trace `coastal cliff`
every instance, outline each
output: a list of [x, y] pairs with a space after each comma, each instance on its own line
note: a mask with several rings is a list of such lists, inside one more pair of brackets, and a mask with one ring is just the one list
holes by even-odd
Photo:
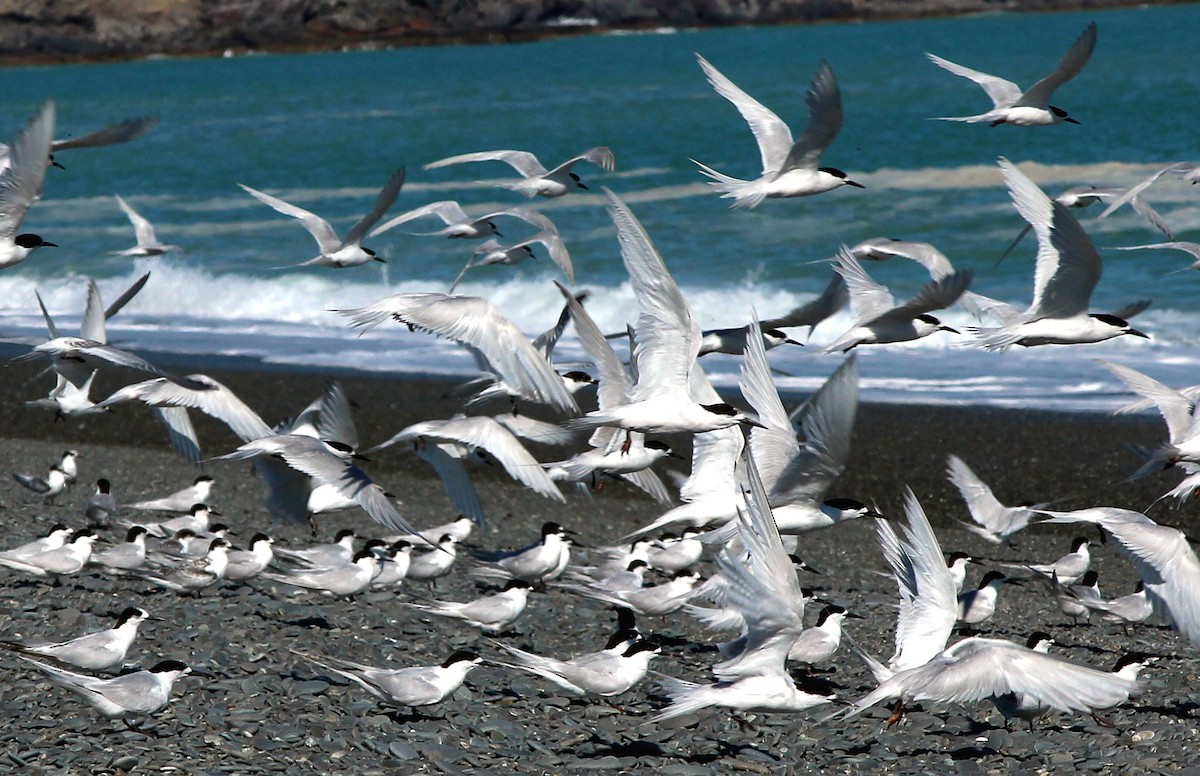
[[869, 20], [995, 11], [1035, 11], [1114, 7], [1136, 4], [1127, 0], [0, 0], [0, 63], [119, 59], [159, 55], [205, 55], [225, 52], [307, 50], [517, 40], [618, 29], [795, 23], [851, 19]]

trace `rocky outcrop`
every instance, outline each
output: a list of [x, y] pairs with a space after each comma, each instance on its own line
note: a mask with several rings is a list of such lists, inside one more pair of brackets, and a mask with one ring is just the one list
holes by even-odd
[[50, 61], [216, 53], [221, 51], [318, 49], [495, 40], [516, 40], [608, 29], [672, 26], [684, 27], [782, 23], [851, 18], [872, 19], [941, 15], [992, 10], [1053, 10], [1134, 5], [1130, 0], [0, 0], [0, 56], [7, 60]]

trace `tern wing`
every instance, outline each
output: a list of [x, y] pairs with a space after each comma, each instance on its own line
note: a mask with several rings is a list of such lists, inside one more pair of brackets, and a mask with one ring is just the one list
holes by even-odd
[[461, 163], [488, 161], [500, 161], [508, 164], [525, 178], [535, 178], [545, 176], [548, 171], [532, 153], [513, 150], [497, 150], [462, 154], [445, 158], [425, 165], [424, 169], [428, 170]]
[[134, 227], [137, 246], [155, 245], [157, 240], [153, 225], [138, 213], [119, 195], [114, 195], [119, 206]]
[[885, 554], [896, 576], [901, 596], [901, 602], [896, 628], [896, 653], [888, 665], [898, 671], [924, 664], [943, 650], [955, 624], [957, 612], [957, 591], [939, 543], [924, 511], [911, 490], [906, 488], [905, 509], [908, 524], [903, 530], [906, 539], [901, 543], [888, 521], [877, 520], [876, 524]]
[[89, 279], [87, 300], [80, 330], [81, 336], [85, 339], [104, 344], [107, 343], [104, 309], [98, 287], [93, 279]]
[[432, 215], [438, 217], [445, 224], [450, 226], [462, 223], [468, 223], [472, 220], [455, 200], [433, 202], [398, 215], [380, 225], [370, 232], [370, 236], [375, 236], [390, 230], [395, 227], [414, 220]]
[[964, 270], [946, 276], [939, 280], [927, 283], [913, 299], [884, 313], [880, 318], [892, 318], [905, 321], [930, 312], [948, 307], [958, 300], [966, 290], [974, 276], [972, 270]]
[[878, 283], [868, 275], [856, 257], [843, 246], [837, 254], [834, 270], [844, 279], [849, 296], [849, 302], [851, 313], [857, 323], [872, 320], [892, 310], [895, 304], [893, 297], [886, 287]]
[[305, 228], [315, 239], [322, 253], [332, 253], [341, 248], [343, 244], [327, 221], [315, 214], [279, 199], [244, 185], [238, 184], [245, 191], [260, 201], [282, 214], [298, 219]]
[[1002, 156], [999, 162], [1013, 202], [1024, 219], [1032, 226], [1038, 242], [1033, 301], [1026, 314], [1032, 318], [1053, 317], [1069, 317], [1086, 313], [1091, 294], [1102, 274], [1101, 257], [1078, 222], [1066, 207], [1052, 200], [1035, 184]]
[[47, 101], [9, 149], [10, 168], [0, 175], [0, 235], [15, 237], [24, 216], [35, 201], [40, 198], [46, 172], [50, 162], [50, 150], [55, 120], [55, 107], [53, 102]]
[[1153, 401], [1166, 423], [1171, 442], [1176, 443], [1184, 439], [1192, 426], [1195, 401], [1182, 393], [1161, 383], [1138, 371], [1116, 363], [1100, 360], [1099, 363], [1109, 369], [1128, 387], [1136, 393]]
[[782, 317], [765, 320], [759, 323], [764, 330], [775, 328], [784, 328], [796, 326], [808, 326], [813, 327], [833, 315], [848, 303], [849, 295], [845, 281], [841, 274], [834, 271], [826, 287], [818, 297], [793, 309]]
[[616, 226], [623, 259], [639, 305], [639, 314], [635, 329], [634, 359], [637, 365], [638, 376], [632, 399], [637, 402], [653, 394], [672, 393], [680, 395], [688, 392], [689, 379], [699, 351], [701, 335], [700, 328], [689, 306], [643, 226], [623, 202], [614, 194], [606, 189], [609, 213]]
[[[710, 83], [718, 93], [733, 104], [748, 124], [758, 143], [762, 162], [762, 176], [775, 175], [784, 167], [793, 148], [794, 142], [790, 129], [778, 116], [738, 87], [697, 53], [697, 59]], [[810, 123], [812, 109], [810, 96]], [[840, 103], [838, 118], [840, 125]]]
[[993, 108], [1003, 108], [1012, 106], [1022, 95], [1020, 87], [1014, 83], [1001, 78], [965, 67], [927, 52], [926, 57], [933, 63], [954, 74], [971, 80], [984, 89], [993, 103]]
[[1047, 105], [1052, 93], [1079, 73], [1088, 61], [1095, 47], [1097, 38], [1097, 28], [1095, 23], [1090, 23], [1072, 45], [1059, 63], [1055, 71], [1044, 77], [1022, 95], [1014, 105], [1040, 107]]
[[803, 133], [791, 148], [781, 171], [800, 168], [812, 170], [816, 168], [823, 153], [842, 128], [843, 114], [839, 88], [835, 75], [827, 62], [822, 61], [807, 93], [806, 100], [809, 111], [808, 123]]
[[601, 146], [592, 148], [562, 163], [552, 170], [544, 174], [549, 177], [568, 170], [577, 163], [581, 161], [588, 161], [600, 167], [604, 170], [610, 172], [615, 171], [615, 156], [610, 148]]
[[395, 201], [405, 181], [405, 168], [400, 168], [394, 172], [377, 196], [372, 209], [362, 219], [352, 226], [341, 245], [358, 244], [372, 227], [379, 221]]
[[128, 142], [140, 136], [158, 124], [160, 119], [149, 117], [141, 117], [109, 126], [102, 129], [73, 138], [53, 141], [50, 146], [51, 153], [77, 148], [106, 146]]
[[196, 409], [226, 424], [234, 434], [245, 442], [271, 436], [273, 431], [263, 420], [226, 386], [203, 374], [192, 374], [178, 382], [165, 378], [154, 379], [127, 386], [118, 390], [98, 405], [103, 408], [124, 401], [138, 400], [153, 406], [183, 407]]
[[105, 318], [111, 318], [119, 312], [130, 301], [140, 292], [150, 277], [151, 272], [146, 272], [141, 276], [115, 300], [105, 309], [104, 314]]

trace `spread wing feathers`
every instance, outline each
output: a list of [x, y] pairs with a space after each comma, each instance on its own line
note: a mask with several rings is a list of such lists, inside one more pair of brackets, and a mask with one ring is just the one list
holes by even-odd
[[377, 522], [389, 528], [406, 533], [417, 532], [396, 509], [380, 486], [372, 481], [362, 470], [332, 453], [322, 441], [301, 435], [275, 435], [249, 442], [219, 459], [245, 459], [265, 455], [276, 455], [281, 457], [293, 468], [307, 475], [319, 484], [330, 484], [343, 496], [356, 502]]
[[405, 181], [405, 168], [400, 168], [393, 173], [375, 199], [372, 209], [350, 228], [342, 244], [346, 245], [359, 243], [367, 233], [382, 217], [392, 205], [397, 197]]
[[485, 516], [481, 501], [461, 458], [452, 454], [440, 444], [425, 444], [416, 446], [416, 455], [430, 465], [441, 480], [446, 493], [457, 512], [471, 518], [478, 523], [483, 524]]
[[98, 343], [107, 344], [107, 338], [104, 309], [99, 290], [94, 280], [88, 278], [87, 300], [79, 334], [84, 338]]
[[496, 150], [461, 154], [445, 158], [425, 165], [424, 169], [428, 170], [456, 164], [485, 161], [500, 161], [508, 164], [524, 177], [528, 178], [543, 177], [549, 172], [531, 152], [512, 150]]
[[1109, 369], [1129, 388], [1136, 393], [1152, 401], [1159, 411], [1166, 423], [1171, 441], [1176, 442], [1184, 438], [1193, 425], [1193, 413], [1195, 406], [1195, 400], [1180, 392], [1161, 383], [1138, 371], [1116, 363], [1100, 360], [1099, 363]]
[[483, 449], [496, 459], [512, 477], [541, 495], [560, 501], [566, 500], [537, 460], [532, 456], [509, 430], [489, 416], [457, 416], [446, 420], [433, 420], [416, 423], [403, 430], [384, 443], [380, 447], [401, 442], [409, 442], [424, 438], [444, 442], [453, 442], [463, 444], [473, 449]]
[[750, 439], [751, 447], [759, 464], [759, 473], [768, 489], [773, 489], [783, 471], [800, 453], [800, 445], [790, 419], [779, 397], [767, 360], [765, 348], [758, 324], [753, 321], [748, 328], [740, 381], [741, 393], [766, 428], [753, 428]]
[[[581, 345], [597, 369], [599, 382], [597, 393], [598, 408], [602, 410], [627, 402], [633, 386], [630, 375], [591, 316], [582, 305], [563, 285], [554, 282], [566, 300], [566, 307], [575, 323], [575, 331]], [[615, 428], [597, 428], [589, 442], [593, 447], [605, 448], [616, 432]]]
[[0, 177], [0, 233], [15, 234], [27, 211], [40, 196], [46, 172], [50, 163], [50, 152], [55, 120], [55, 107], [53, 101], [47, 101], [9, 149], [10, 167]]
[[925, 663], [944, 649], [956, 621], [957, 607], [957, 592], [939, 543], [924, 511], [911, 490], [906, 488], [904, 507], [908, 525], [903, 527], [904, 541], [899, 537], [890, 523], [883, 520], [875, 521], [883, 553], [896, 578], [901, 599], [896, 628], [896, 651], [888, 664], [893, 670], [900, 671]]
[[714, 674], [723, 681], [755, 675], [786, 675], [786, 659], [792, 645], [803, 630], [803, 597], [792, 563], [783, 545], [751, 453], [747, 453], [745, 470], [747, 475], [746, 510], [739, 510], [737, 519], [741, 548], [724, 547], [718, 559], [719, 572], [728, 584], [723, 603], [742, 611], [747, 627], [745, 648], [739, 655], [713, 667]]
[[634, 358], [637, 363], [638, 379], [632, 399], [638, 401], [661, 386], [678, 386], [682, 393], [699, 351], [701, 332], [688, 304], [642, 225], [624, 203], [614, 194], [606, 189], [609, 213], [616, 227], [618, 239], [625, 266], [630, 275], [639, 310], [635, 331]]
[[816, 168], [821, 156], [840, 131], [843, 121], [843, 114], [839, 88], [835, 75], [827, 62], [821, 61], [805, 98], [809, 110], [808, 123], [803, 133], [790, 150], [782, 171], [799, 168], [812, 169]]
[[819, 323], [830, 317], [847, 304], [849, 300], [849, 294], [844, 280], [839, 273], [833, 271], [829, 282], [820, 296], [793, 309], [783, 316], [762, 321], [760, 326], [765, 329], [805, 326], [815, 327]]
[[1072, 45], [1060, 61], [1056, 69], [1036, 83], [1022, 95], [1015, 105], [1040, 107], [1046, 105], [1053, 92], [1077, 75], [1087, 63], [1095, 47], [1097, 38], [1097, 28], [1095, 23], [1090, 23]]
[[[770, 498], [773, 506], [795, 502], [804, 498], [823, 499], [826, 492], [845, 467], [850, 455], [851, 437], [856, 416], [859, 394], [859, 374], [856, 355], [850, 354], [806, 404], [801, 423], [805, 441], [795, 456], [788, 460], [771, 487]], [[755, 428], [751, 438], [752, 449], [760, 430]]]
[[212, 378], [202, 374], [191, 374], [178, 382], [165, 378], [158, 378], [130, 385], [118, 390], [97, 406], [106, 407], [120, 402], [137, 400], [152, 406], [189, 408], [198, 410], [224, 423], [245, 443], [272, 435], [273, 431], [255, 412], [246, 405], [228, 388]]
[[104, 318], [111, 318], [119, 312], [130, 301], [140, 292], [150, 277], [151, 272], [146, 272], [141, 276], [115, 300], [104, 310]]
[[152, 412], [156, 418], [167, 430], [172, 447], [184, 458], [190, 463], [199, 464], [201, 460], [201, 454], [196, 433], [185, 408], [184, 407], [153, 407]]
[[519, 328], [505, 317], [488, 301], [478, 297], [458, 296], [436, 293], [409, 293], [390, 296], [364, 308], [336, 311], [350, 318], [352, 326], [369, 329], [390, 318], [415, 329], [419, 328], [470, 346], [480, 351], [506, 383], [528, 399], [548, 404], [572, 415], [578, 414], [578, 408], [557, 373]]
[[693, 435], [692, 461], [690, 474], [680, 489], [679, 500], [688, 503], [702, 500], [709, 495], [736, 492], [737, 488], [735, 473], [736, 463], [745, 445], [744, 435], [738, 427], [730, 427]]
[[999, 109], [1013, 106], [1021, 97], [1023, 93], [1018, 85], [1005, 79], [965, 67], [930, 53], [926, 53], [927, 58], [933, 63], [954, 74], [968, 79], [974, 82], [984, 90], [993, 103], [993, 107]]
[[343, 443], [356, 451], [360, 446], [360, 439], [352, 417], [352, 407], [351, 402], [341, 383], [337, 381], [330, 381], [324, 390], [320, 400], [319, 411], [316, 422], [316, 428], [321, 439]]
[[1070, 317], [1086, 312], [1091, 294], [1102, 274], [1101, 257], [1077, 221], [1067, 208], [1051, 199], [1013, 164], [1002, 157], [999, 162], [1013, 202], [1022, 217], [1032, 226], [1038, 241], [1033, 300], [1025, 315], [1031, 319], [1047, 317]]
[[1133, 563], [1157, 614], [1163, 616], [1195, 646], [1200, 647], [1200, 563], [1185, 534], [1171, 527], [1159, 525], [1143, 514], [1129, 510], [1106, 507], [1098, 507], [1074, 512], [1045, 512], [1050, 518], [1049, 523], [1089, 522], [1099, 525], [1114, 539], [1118, 547]]
[[894, 298], [887, 288], [870, 277], [855, 256], [843, 245], [837, 253], [834, 269], [844, 279], [849, 295], [849, 302], [851, 313], [857, 324], [875, 319], [893, 309], [895, 305]]
[[710, 83], [719, 94], [733, 104], [748, 124], [758, 143], [761, 157], [763, 176], [773, 175], [782, 169], [794, 144], [792, 134], [788, 126], [774, 113], [738, 87], [701, 56], [697, 54], [697, 60]]
[[53, 141], [50, 146], [50, 151], [55, 153], [64, 150], [86, 147], [100, 147], [128, 142], [140, 136], [158, 124], [159, 119], [151, 117], [142, 117], [112, 125], [96, 131], [72, 138]]
[[239, 183], [238, 185], [255, 198], [282, 214], [298, 219], [305, 228], [313, 237], [317, 243], [321, 253], [334, 253], [344, 245], [328, 222], [315, 214], [272, 196]]
[[957, 488], [967, 505], [972, 518], [992, 534], [1004, 535], [1012, 532], [1015, 528], [1024, 526], [1015, 526], [1015, 517], [1021, 514], [1006, 507], [994, 495], [990, 487], [985, 483], [957, 456], [951, 454], [948, 458], [947, 474], [952, 484]]

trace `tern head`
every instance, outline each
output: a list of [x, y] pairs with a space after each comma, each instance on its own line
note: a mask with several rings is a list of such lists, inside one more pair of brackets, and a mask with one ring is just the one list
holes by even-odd
[[252, 536], [250, 544], [252, 548], [260, 543], [273, 544], [273, 540], [269, 535], [260, 532]]
[[821, 511], [836, 520], [854, 519], [868, 517], [886, 519], [884, 515], [856, 500], [848, 498], [833, 498], [822, 502]]
[[955, 567], [957, 565], [965, 565], [975, 562], [969, 554], [961, 552], [952, 552], [947, 559], [947, 566], [951, 568]]
[[98, 538], [96, 533], [90, 529], [85, 528], [75, 531], [69, 538], [68, 543], [72, 544], [79, 543], [92, 543]]
[[649, 564], [644, 559], [637, 559], [630, 561], [626, 569], [628, 572], [637, 572], [639, 569], [643, 571], [649, 569]]
[[527, 591], [532, 589], [532, 584], [527, 581], [519, 579], [512, 579], [507, 581], [502, 590], [502, 592], [507, 592], [513, 590], [523, 590]]
[[560, 375], [565, 382], [579, 385], [579, 386], [596, 384], [598, 381], [596, 378], [581, 370], [571, 370]]
[[24, 233], [16, 236], [14, 241], [17, 246], [31, 251], [37, 248], [44, 247], [60, 247], [55, 244], [48, 242], [38, 235], [30, 233]]
[[482, 658], [475, 653], [463, 650], [460, 650], [450, 655], [441, 665], [442, 668], [450, 668], [457, 665], [466, 664], [470, 664], [468, 668], [477, 665], [482, 662]]
[[989, 586], [999, 586], [1006, 583], [1013, 584], [1018, 584], [1016, 580], [1011, 580], [1005, 575], [998, 571], [989, 571], [980, 581], [978, 588], [981, 590]]
[[1077, 537], [1072, 540], [1071, 547], [1071, 552], [1076, 553], [1090, 546], [1090, 540], [1086, 537]]
[[1112, 670], [1113, 674], [1124, 673], [1132, 678], [1136, 678], [1138, 673], [1150, 664], [1160, 659], [1159, 656], [1152, 655], [1145, 653], [1133, 652], [1124, 655], [1117, 660]]
[[958, 330], [946, 325], [942, 324], [940, 320], [934, 316], [926, 314], [922, 314], [914, 317], [914, 327], [924, 336], [937, 331], [946, 331], [958, 334]]
[[793, 554], [788, 556], [790, 560], [797, 569], [806, 571], [815, 574], [820, 574], [821, 572], [804, 561], [800, 556]]
[[214, 483], [214, 478], [210, 476], [206, 475], [200, 475], [193, 480], [193, 485], [199, 485], [203, 483]]
[[175, 674], [176, 676], [190, 673], [191, 669], [185, 664], [177, 660], [165, 660], [158, 663], [148, 670], [152, 673], [159, 674]]
[[836, 624], [846, 618], [864, 619], [862, 616], [849, 613], [844, 607], [834, 604], [829, 604], [820, 611], [815, 627], [820, 627], [832, 619]]
[[210, 554], [216, 551], [228, 550], [231, 546], [227, 540], [217, 537], [210, 542], [209, 549]]
[[672, 450], [672, 448], [664, 442], [657, 440], [648, 440], [643, 443], [644, 448], [655, 452], [665, 456], [681, 460], [685, 460], [685, 458]]
[[1068, 115], [1066, 111], [1056, 106], [1050, 105], [1047, 106], [1058, 122], [1064, 122], [1078, 125], [1081, 123]]
[[818, 171], [826, 173], [842, 180], [842, 185], [847, 185], [859, 188], [865, 188], [865, 186], [848, 178], [846, 173], [840, 169], [829, 167], [821, 167]]
[[772, 348], [784, 344], [791, 344], [803, 347], [805, 344], [792, 339], [779, 329], [762, 329], [762, 335], [768, 347]]
[[1126, 320], [1116, 316], [1108, 314], [1091, 314], [1089, 317], [1101, 323], [1116, 329], [1116, 332], [1111, 336], [1130, 335], [1150, 339], [1149, 335], [1139, 330], [1132, 327]]
[[130, 623], [137, 625], [146, 620], [151, 618], [148, 612], [143, 609], [136, 607], [128, 607], [123, 610], [118, 619], [117, 628]]
[[341, 543], [347, 540], [353, 540], [356, 536], [355, 532], [351, 529], [340, 529], [335, 535], [334, 543]]
[[411, 554], [413, 547], [412, 543], [406, 540], [399, 540], [392, 544], [390, 549], [394, 557], [401, 554]]
[[1089, 569], [1080, 579], [1077, 584], [1086, 587], [1098, 587], [1098, 573], [1094, 570]]
[[97, 493], [106, 495], [111, 493], [111, 484], [106, 478], [102, 478], [96, 481]]
[[628, 647], [622, 656], [629, 658], [641, 653], [646, 653], [650, 656], [661, 654], [661, 648], [659, 644], [653, 641], [646, 639], [640, 639]]
[[1029, 650], [1045, 652], [1048, 648], [1056, 643], [1047, 632], [1037, 631], [1029, 635], [1025, 645]]
[[749, 415], [727, 403], [716, 403], [714, 404], [700, 404], [699, 406], [706, 411], [714, 415], [725, 417], [731, 420], [730, 425], [737, 423], [748, 425], [760, 428], [767, 428], [763, 424]]
[[372, 567], [379, 563], [379, 557], [375, 552], [373, 548], [364, 548], [357, 552], [353, 557], [351, 562], [356, 565]]
[[142, 526], [138, 525], [130, 528], [126, 533], [125, 542], [130, 543], [138, 541], [141, 538], [144, 542], [144, 538], [148, 533], [147, 529]]

